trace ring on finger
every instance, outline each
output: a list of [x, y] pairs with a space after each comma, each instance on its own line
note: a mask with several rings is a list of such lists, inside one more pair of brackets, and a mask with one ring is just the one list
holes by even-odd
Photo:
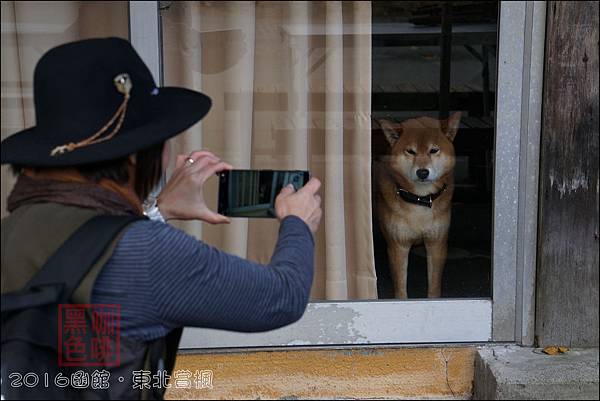
[[189, 157], [188, 157], [185, 162], [186, 164], [191, 165], [195, 163], [195, 160], [193, 158]]

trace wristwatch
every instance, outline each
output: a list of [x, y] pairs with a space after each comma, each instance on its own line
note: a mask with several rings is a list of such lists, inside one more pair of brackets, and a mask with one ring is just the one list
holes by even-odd
[[143, 204], [143, 210], [144, 210], [143, 214], [151, 220], [154, 221], [159, 221], [163, 223], [167, 223], [166, 222], [159, 209], [157, 203], [157, 199], [153, 197], [149, 197]]

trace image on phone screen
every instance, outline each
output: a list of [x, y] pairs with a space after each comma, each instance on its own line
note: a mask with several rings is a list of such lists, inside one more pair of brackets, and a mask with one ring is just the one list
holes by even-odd
[[232, 170], [220, 173], [218, 212], [229, 217], [252, 217], [275, 218], [275, 199], [283, 187], [291, 183], [297, 191], [309, 180], [309, 171], [293, 170], [289, 171], [283, 170]]

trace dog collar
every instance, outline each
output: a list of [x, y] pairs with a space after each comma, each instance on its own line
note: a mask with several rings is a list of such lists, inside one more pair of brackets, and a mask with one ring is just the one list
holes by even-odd
[[408, 191], [396, 185], [396, 194], [405, 201], [411, 203], [432, 208], [433, 201], [437, 199], [442, 193], [446, 191], [447, 186], [445, 183], [441, 190], [436, 193], [423, 196], [419, 196]]

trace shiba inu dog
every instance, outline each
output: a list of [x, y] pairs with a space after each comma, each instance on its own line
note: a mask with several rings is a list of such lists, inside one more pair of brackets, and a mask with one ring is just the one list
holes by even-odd
[[386, 240], [391, 273], [394, 284], [396, 298], [407, 299], [407, 276], [409, 251], [413, 245], [424, 243], [427, 253], [428, 298], [441, 297], [442, 274], [446, 262], [448, 231], [451, 219], [451, 203], [454, 187], [453, 172], [455, 161], [453, 141], [459, 126], [461, 116], [459, 112], [442, 121], [427, 117], [412, 119], [399, 123], [384, 118], [378, 121], [391, 148], [389, 153], [373, 164], [375, 181], [377, 189], [375, 201], [377, 215], [382, 232]]

